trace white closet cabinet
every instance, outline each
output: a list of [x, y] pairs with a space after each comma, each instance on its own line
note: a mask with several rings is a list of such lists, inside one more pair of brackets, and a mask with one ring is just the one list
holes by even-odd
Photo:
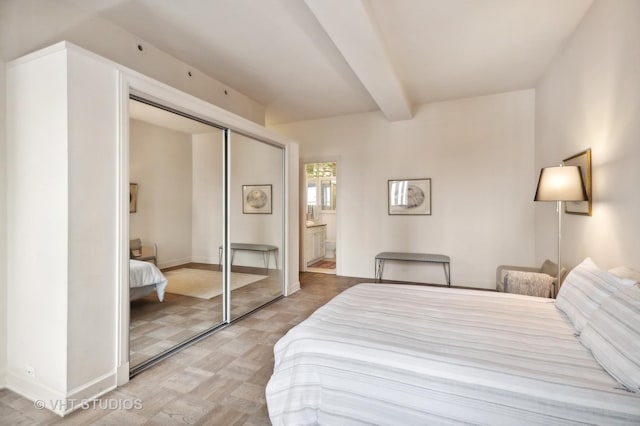
[[285, 266], [285, 296], [299, 289], [298, 272], [298, 169], [299, 155], [296, 143], [243, 118], [135, 72], [67, 42], [62, 42], [11, 62], [7, 67], [7, 324], [7, 388], [33, 400], [49, 401], [48, 408], [62, 415], [78, 407], [70, 401], [95, 398], [128, 380], [128, 301], [126, 286], [128, 274], [128, 241], [126, 237], [128, 208], [128, 132], [127, 103], [130, 90], [187, 110], [251, 137], [284, 147], [286, 160], [285, 217], [286, 240], [282, 249]]
[[7, 90], [8, 282], [8, 292], [7, 383], [9, 388], [27, 397], [60, 403], [52, 409], [61, 415], [73, 407], [63, 401], [93, 397], [116, 386], [116, 291], [118, 280], [116, 259], [118, 235], [116, 200], [118, 191], [119, 101], [120, 88], [118, 70], [105, 61], [61, 43], [9, 63], [7, 70]]

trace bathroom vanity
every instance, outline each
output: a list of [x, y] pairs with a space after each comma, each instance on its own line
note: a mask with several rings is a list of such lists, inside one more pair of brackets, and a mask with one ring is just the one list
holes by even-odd
[[326, 224], [308, 224], [305, 231], [305, 260], [307, 266], [325, 257], [326, 228]]

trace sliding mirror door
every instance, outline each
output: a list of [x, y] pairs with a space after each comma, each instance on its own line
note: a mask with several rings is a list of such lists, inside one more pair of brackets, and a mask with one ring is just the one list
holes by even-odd
[[283, 188], [284, 176], [284, 149], [234, 132], [230, 132], [230, 159], [229, 198], [230, 202], [229, 227], [230, 236], [228, 260], [231, 264], [230, 273], [230, 319], [235, 319], [282, 295], [284, 279], [284, 230], [283, 226], [284, 214], [284, 192]]
[[130, 147], [129, 152], [130, 200], [129, 230], [130, 240], [130, 361], [132, 371], [160, 355], [169, 353], [182, 344], [223, 323], [223, 281], [219, 263], [219, 249], [223, 243], [224, 229], [224, 130], [142, 102], [130, 100]]

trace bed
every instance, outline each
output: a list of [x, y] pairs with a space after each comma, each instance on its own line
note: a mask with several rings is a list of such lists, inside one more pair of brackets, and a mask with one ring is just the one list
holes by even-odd
[[[597, 338], [590, 351], [578, 335], [595, 335], [587, 321], [577, 329], [574, 323], [583, 314], [593, 314], [606, 295], [588, 296], [588, 302], [571, 304], [564, 309], [576, 308], [568, 315], [557, 308], [554, 300], [514, 294], [396, 284], [360, 284], [343, 292], [285, 335], [274, 347], [275, 369], [265, 391], [270, 417], [273, 425], [334, 424], [543, 424], [640, 424], [640, 398], [638, 381], [624, 384], [613, 378], [595, 358], [606, 359], [610, 352], [599, 353]], [[580, 286], [565, 284], [564, 299]], [[632, 321], [639, 325], [640, 311], [636, 310]], [[623, 373], [631, 367], [616, 360]], [[640, 339], [623, 336], [624, 344]], [[640, 346], [633, 342], [632, 355]], [[618, 312], [620, 308], [613, 306], [609, 311]], [[635, 286], [627, 281], [625, 287]], [[637, 297], [635, 309], [640, 307]]]
[[167, 283], [167, 280], [160, 270], [152, 263], [149, 262], [130, 259], [130, 272], [129, 276], [130, 296], [131, 301], [144, 297], [150, 294], [155, 290], [159, 301], [162, 302], [164, 298], [164, 294]]

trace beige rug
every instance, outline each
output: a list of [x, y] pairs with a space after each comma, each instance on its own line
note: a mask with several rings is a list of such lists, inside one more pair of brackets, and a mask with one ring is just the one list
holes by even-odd
[[[183, 268], [163, 273], [168, 280], [168, 284], [165, 291], [169, 293], [177, 294], [204, 299], [210, 299], [222, 294], [222, 272], [216, 271], [186, 268]], [[266, 278], [264, 275], [257, 275], [231, 272], [231, 289], [233, 290]]]

